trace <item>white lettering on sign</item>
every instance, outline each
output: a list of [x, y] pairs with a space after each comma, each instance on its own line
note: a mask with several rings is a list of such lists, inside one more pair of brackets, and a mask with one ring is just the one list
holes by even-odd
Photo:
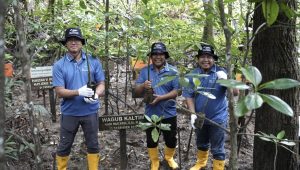
[[31, 78], [35, 78], [48, 77], [52, 77], [52, 66], [42, 66], [44, 67], [39, 67], [31, 68]]
[[134, 115], [128, 115], [110, 116], [105, 116], [99, 117], [99, 129], [102, 130], [112, 130], [125, 129], [129, 129], [136, 128], [137, 125], [144, 119], [144, 115], [142, 114], [136, 114]]
[[42, 78], [32, 78], [31, 81], [31, 87], [34, 89], [51, 89], [52, 87], [52, 77], [46, 77]]

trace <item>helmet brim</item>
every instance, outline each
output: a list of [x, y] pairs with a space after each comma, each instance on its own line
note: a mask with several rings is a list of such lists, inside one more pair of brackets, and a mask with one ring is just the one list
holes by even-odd
[[170, 56], [168, 52], [158, 51], [153, 51], [151, 52], [150, 52], [146, 55], [150, 57], [153, 55], [158, 54], [165, 54], [165, 58], [168, 59]]
[[74, 36], [70, 36], [66, 38], [59, 41], [61, 44], [65, 46], [65, 44], [66, 44], [68, 39], [71, 38], [75, 38], [79, 39], [82, 43], [82, 45], [85, 45], [86, 43], [86, 39], [80, 38], [82, 37]]

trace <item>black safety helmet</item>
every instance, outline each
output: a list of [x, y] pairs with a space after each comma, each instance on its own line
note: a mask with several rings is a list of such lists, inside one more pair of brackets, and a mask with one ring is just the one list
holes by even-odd
[[166, 59], [170, 57], [168, 52], [164, 43], [160, 42], [155, 42], [157, 43], [153, 43], [151, 47], [151, 52], [148, 54], [150, 57], [154, 54], [165, 54], [165, 57]]
[[218, 60], [218, 56], [215, 54], [213, 46], [212, 46], [208, 44], [201, 43], [200, 46], [200, 50], [199, 48], [197, 57], [199, 58], [201, 55], [206, 54], [207, 54], [213, 57], [216, 62]]
[[83, 37], [80, 29], [78, 28], [68, 28], [67, 30], [66, 28], [65, 35], [64, 39], [60, 41], [63, 45], [65, 45], [68, 39], [74, 37], [80, 39], [83, 45], [85, 45], [86, 41]]

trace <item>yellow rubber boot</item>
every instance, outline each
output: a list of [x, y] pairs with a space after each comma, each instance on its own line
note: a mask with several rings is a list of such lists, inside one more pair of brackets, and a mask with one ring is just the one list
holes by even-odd
[[69, 158], [69, 156], [60, 156], [56, 155], [56, 159], [57, 167], [58, 170], [66, 170], [67, 169], [67, 165]]
[[175, 162], [173, 157], [175, 153], [175, 148], [168, 148], [166, 145], [164, 151], [165, 159], [167, 162], [170, 168], [175, 169], [179, 168], [178, 167], [178, 164]]
[[87, 155], [88, 167], [89, 170], [98, 170], [98, 167], [100, 156], [97, 152], [96, 154], [89, 154]]
[[213, 160], [213, 170], [224, 170], [225, 166], [225, 160]]
[[156, 147], [154, 148], [148, 148], [148, 152], [151, 163], [151, 170], [159, 170], [159, 166], [160, 166], [158, 155], [158, 148]]
[[206, 167], [206, 163], [207, 165], [209, 151], [204, 151], [198, 150], [197, 155], [197, 161], [195, 165], [191, 168], [189, 169], [192, 170], [200, 170], [202, 168]]

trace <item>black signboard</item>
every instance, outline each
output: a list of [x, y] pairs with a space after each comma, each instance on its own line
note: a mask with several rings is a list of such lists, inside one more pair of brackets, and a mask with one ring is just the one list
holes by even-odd
[[136, 125], [138, 125], [144, 118], [144, 114], [134, 114], [132, 115], [126, 115], [108, 116], [100, 116], [99, 119], [99, 129], [100, 131], [107, 130], [113, 130], [130, 129], [137, 128]]

